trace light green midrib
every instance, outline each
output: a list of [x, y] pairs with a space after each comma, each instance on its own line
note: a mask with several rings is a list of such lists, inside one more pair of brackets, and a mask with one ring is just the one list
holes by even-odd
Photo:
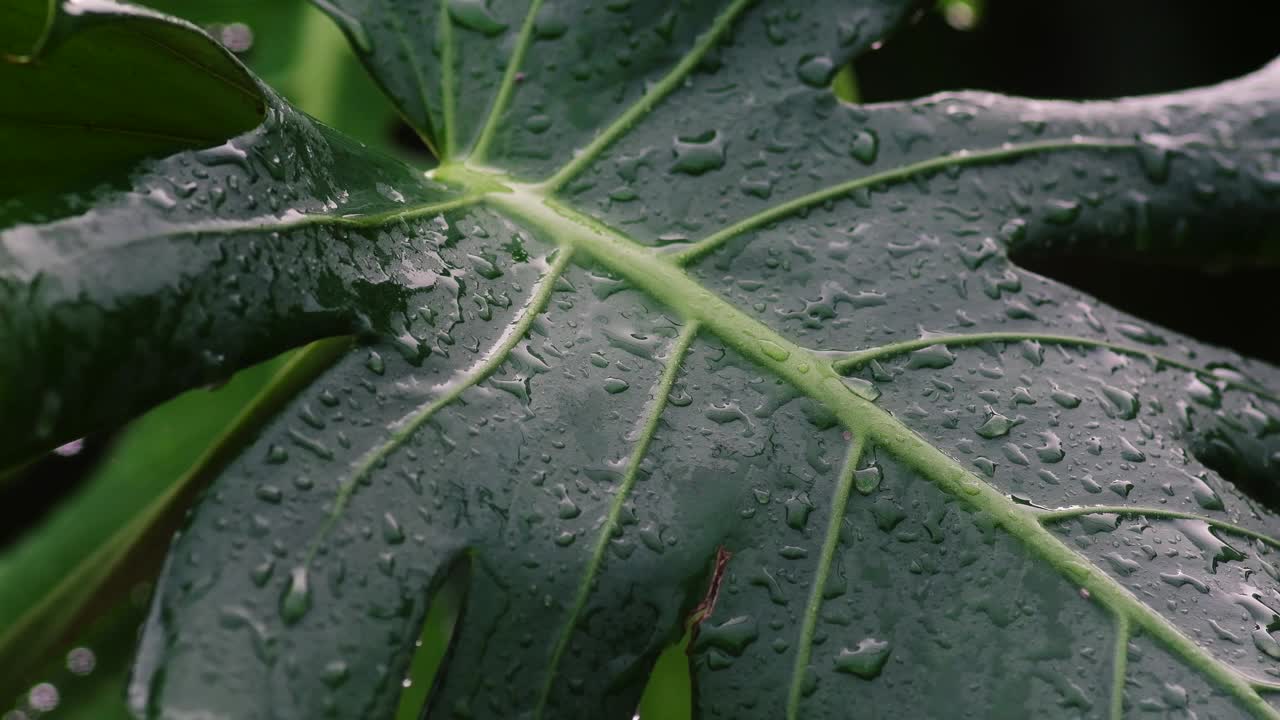
[[[1107, 607], [1155, 637], [1186, 662], [1213, 680], [1257, 717], [1280, 718], [1258, 694], [1248, 678], [1213, 658], [1164, 618], [1042, 526], [1035, 510], [1017, 505], [880, 408], [849, 391], [828, 358], [791, 342], [692, 280], [680, 268], [647, 248], [527, 186], [516, 186], [512, 192], [490, 194], [484, 201], [543, 232], [545, 239], [583, 252], [668, 306], [687, 321], [699, 321], [704, 328], [747, 357], [834, 412], [846, 428], [865, 437], [976, 510], [986, 512], [1033, 553]], [[788, 356], [783, 361], [774, 360], [779, 348]]]
[[658, 383], [643, 425], [632, 450], [624, 476], [615, 493], [599, 530], [592, 554], [584, 570], [574, 601], [552, 651], [534, 713], [535, 720], [543, 717], [560, 663], [568, 647], [579, 618], [584, 610], [596, 576], [603, 564], [605, 555], [614, 530], [618, 525], [624, 505], [639, 476], [640, 468], [656, 432], [684, 359], [698, 331], [698, 321], [689, 321], [675, 342]]

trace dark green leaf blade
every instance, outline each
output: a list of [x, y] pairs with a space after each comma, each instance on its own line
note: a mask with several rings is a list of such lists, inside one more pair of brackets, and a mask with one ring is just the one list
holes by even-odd
[[[1029, 579], [1007, 602], [995, 602], [987, 590], [956, 601], [957, 622], [936, 629], [946, 647], [964, 647], [969, 657], [1007, 658], [1007, 645], [1027, 648], [1019, 664], [1032, 666], [989, 691], [965, 694], [963, 701], [987, 711], [1008, 707], [1012, 697], [1023, 697], [1037, 706], [1060, 705], [1068, 713], [1124, 705], [1124, 664], [1081, 673], [1072, 659], [1099, 638], [1115, 643], [1121, 660], [1134, 633], [1148, 632], [1171, 650], [1186, 671], [1203, 673], [1225, 693], [1222, 699], [1204, 698], [1215, 709], [1246, 708], [1255, 714], [1269, 713], [1251, 681], [1237, 674], [1238, 657], [1217, 655], [1187, 639], [1193, 628], [1182, 630], [1107, 574], [1102, 561], [1068, 548], [1048, 527], [1057, 527], [1059, 515], [1036, 513], [1033, 498], [1015, 495], [964, 470], [953, 458], [973, 454], [966, 444], [936, 437], [950, 458], [866, 401], [881, 389], [912, 388], [910, 380], [885, 371], [846, 388], [831, 370], [872, 370], [872, 361], [914, 352], [941, 346], [916, 359], [924, 387], [949, 398], [944, 388], [955, 383], [930, 376], [955, 361], [953, 347], [1005, 343], [1043, 363], [1034, 343], [1073, 348], [1105, 366], [1110, 356], [1148, 358], [1154, 353], [1140, 346], [1146, 333], [1128, 317], [1107, 313], [1125, 343], [1109, 337], [1103, 328], [1090, 327], [1091, 310], [1072, 323], [1073, 336], [1046, 332], [1064, 322], [1056, 316], [1038, 316], [1017, 296], [1023, 289], [1006, 256], [1008, 243], [1026, 238], [1043, 243], [1071, 232], [1059, 228], [1077, 220], [1084, 206], [1022, 217], [1017, 201], [994, 227], [967, 217], [974, 226], [955, 228], [951, 210], [903, 224], [895, 212], [906, 204], [890, 200], [878, 216], [868, 213], [868, 228], [845, 235], [836, 224], [815, 225], [799, 235], [840, 238], [835, 267], [866, 265], [883, 255], [906, 262], [888, 265], [886, 278], [908, 298], [921, 279], [936, 281], [939, 272], [984, 289], [980, 297], [960, 290], [949, 311], [974, 309], [975, 319], [956, 314], [961, 323], [1025, 321], [1026, 331], [1011, 330], [1002, 335], [984, 326], [968, 336], [954, 333], [937, 342], [910, 341], [882, 343], [835, 361], [795, 345], [778, 333], [787, 323], [757, 307], [763, 320], [753, 318], [702, 289], [724, 282], [723, 295], [766, 287], [780, 294], [804, 285], [790, 278], [791, 264], [756, 259], [752, 266], [726, 272], [732, 252], [693, 283], [677, 265], [696, 261], [746, 231], [761, 230], [750, 239], [766, 253], [815, 219], [809, 207], [827, 205], [842, 215], [867, 202], [856, 190], [883, 186], [908, 199], [940, 183], [949, 198], [951, 181], [961, 176], [981, 193], [986, 183], [1018, 189], [1029, 184], [1026, 175], [1044, 173], [1043, 157], [1059, 150], [1065, 159], [1049, 166], [1073, 172], [1079, 190], [1056, 181], [1049, 189], [1084, 193], [1089, 172], [1080, 170], [1085, 159], [1103, 169], [1103, 182], [1147, 189], [1158, 208], [1174, 207], [1194, 195], [1194, 184], [1180, 181], [1166, 188], [1160, 149], [1134, 133], [1152, 127], [1161, 106], [1214, 106], [1229, 96], [1241, 99], [1241, 111], [1221, 113], [1228, 135], [1243, 135], [1244, 145], [1221, 141], [1211, 147], [1179, 146], [1190, 158], [1189, 176], [1196, 177], [1205, 159], [1187, 151], [1199, 149], [1249, 161], [1254, 153], [1271, 151], [1267, 109], [1274, 100], [1261, 90], [1252, 96], [1241, 88], [1270, 88], [1269, 70], [1239, 85], [1167, 99], [1113, 105], [1055, 106], [981, 96], [956, 96], [932, 103], [858, 110], [809, 94], [820, 113], [806, 115], [807, 105], [799, 102], [795, 128], [831, 115], [846, 126], [869, 125], [874, 112], [883, 113], [886, 124], [907, 124], [906, 134], [920, 130], [934, 108], [962, 129], [943, 139], [957, 154], [926, 148], [918, 159], [909, 155], [914, 142], [899, 142], [901, 155], [885, 151], [890, 169], [849, 179], [847, 186], [802, 172], [799, 185], [773, 198], [767, 193], [741, 193], [765, 202], [735, 218], [722, 203], [712, 221], [722, 230], [674, 252], [652, 253], [642, 248], [664, 239], [655, 228], [606, 214], [602, 218], [613, 226], [637, 227], [638, 241], [586, 216], [570, 202], [546, 196], [593, 159], [591, 152], [577, 155], [545, 185], [512, 187], [486, 198], [527, 233], [585, 255], [601, 269], [621, 276], [633, 289], [618, 293], [608, 281], [577, 311], [598, 326], [603, 337], [640, 354], [663, 357], [662, 371], [653, 368], [643, 385], [653, 389], [644, 411], [624, 399], [614, 401], [631, 422], [626, 455], [615, 445], [581, 435], [585, 428], [602, 428], [591, 393], [612, 387], [623, 396], [632, 387], [629, 379], [607, 375], [614, 360], [592, 345], [600, 340], [583, 325], [557, 319], [563, 305], [548, 309], [536, 336], [523, 340], [530, 328], [525, 314], [508, 319], [508, 334], [487, 357], [502, 359], [516, 346], [562, 374], [535, 372], [523, 378], [519, 357], [492, 377], [472, 366], [422, 400], [417, 415], [400, 408], [383, 419], [396, 429], [392, 436], [393, 453], [353, 448], [341, 481], [342, 490], [318, 533], [314, 516], [304, 524], [304, 542], [293, 540], [295, 569], [258, 594], [251, 611], [269, 627], [280, 627], [278, 637], [332, 630], [325, 621], [298, 631], [288, 630], [290, 589], [297, 590], [299, 573], [325, 568], [330, 596], [323, 605], [338, 617], [385, 616], [369, 610], [374, 594], [347, 595], [348, 566], [364, 568], [359, 586], [380, 567], [390, 577], [400, 553], [378, 550], [378, 526], [394, 525], [396, 532], [381, 538], [415, 535], [399, 513], [392, 524], [378, 512], [414, 503], [409, 490], [395, 487], [399, 477], [443, 480], [475, 472], [469, 484], [431, 493], [437, 510], [455, 507], [454, 516], [466, 519], [446, 535], [433, 537], [439, 522], [426, 504], [413, 522], [429, 548], [420, 580], [399, 596], [404, 613], [388, 619], [396, 626], [421, 616], [416, 597], [430, 592], [431, 581], [460, 556], [459, 540], [469, 549], [472, 583], [450, 664], [432, 700], [440, 712], [463, 716], [626, 717], [635, 705], [640, 685], [637, 679], [663, 646], [682, 631], [682, 616], [700, 599], [720, 547], [733, 556], [725, 570], [719, 603], [695, 646], [699, 708], [708, 715], [789, 716], [838, 714], [861, 683], [896, 668], [898, 681], [876, 685], [888, 705], [936, 715], [957, 701], [957, 688], [975, 688], [975, 677], [956, 672], [962, 656], [938, 651], [907, 636], [895, 642], [894, 628], [903, 623], [924, 623], [939, 610], [920, 600], [891, 599], [914, 575], [932, 573], [945, 588], [1001, 578], [1004, 564], [1020, 568]], [[1053, 141], [1024, 150], [997, 145], [990, 155], [969, 159], [970, 128], [956, 106], [983, 116], [983, 132], [1004, 142], [1010, 127], [1022, 125], [1032, 109], [1067, 126], [1090, 114], [1106, 115], [1094, 129], [1102, 142]], [[806, 317], [836, 343], [824, 349], [863, 345], [843, 335], [845, 313], [881, 312], [879, 325], [904, 334], [943, 308], [903, 303], [894, 308], [874, 291], [859, 295], [846, 293]], [[682, 165], [679, 147], [672, 165], [653, 171], [653, 184], [639, 174], [621, 178], [640, 200], [682, 187], [685, 197], [728, 197], [725, 191], [686, 184], [685, 176], [699, 179], [723, 168], [723, 159]], [[944, 554], [961, 556], [960, 567], [942, 567], [925, 557], [911, 563], [883, 586], [886, 565], [897, 562], [891, 546], [869, 545], [866, 566], [841, 560], [862, 535], [877, 528], [896, 542], [914, 543], [928, 537]], [[151, 667], [179, 668], [189, 683], [166, 690], [158, 706], [180, 706], [199, 695], [196, 681], [211, 654], [185, 652], [182, 628], [167, 623], [153, 627], [152, 636], [165, 638], [167, 657]], [[349, 684], [345, 673], [331, 695], [303, 690], [300, 713], [316, 712], [317, 703], [385, 703], [390, 690], [382, 675]], [[640, 306], [625, 316], [631, 329], [638, 319], [676, 315], [684, 321], [679, 332], [648, 330], [609, 333], [610, 307], [625, 307], [634, 289], [661, 301], [666, 309]], [[1274, 209], [1256, 171], [1226, 192], [1240, 204], [1230, 222], [1263, 223]], [[403, 664], [410, 632], [394, 631], [398, 641], [382, 647], [359, 646], [365, 660], [341, 667], [386, 668], [392, 676]], [[213, 591], [184, 608], [182, 594], [158, 607], [159, 617], [208, 618], [218, 598], [246, 596], [239, 583], [234, 591]], [[667, 107], [678, 113], [706, 101], [686, 94], [677, 72], [651, 99], [658, 123]], [[525, 445], [562, 450], [568, 458], [545, 477], [522, 478]], [[1261, 385], [1273, 384], [1274, 372], [1258, 366], [1262, 381], [1224, 377], [1220, 390], [1251, 402], [1273, 402]], [[975, 436], [996, 446], [1027, 419], [993, 413], [983, 417]], [[1207, 365], [1194, 364], [1180, 355], [1163, 357], [1152, 370], [1208, 381], [1216, 377]], [[917, 413], [909, 392], [881, 401], [903, 420], [919, 427], [928, 414]], [[450, 419], [485, 451], [458, 458], [448, 428]], [[496, 392], [467, 402], [456, 387], [484, 381], [511, 392], [515, 402]], [[446, 182], [474, 183], [477, 168], [454, 165], [444, 166], [435, 176]], [[641, 483], [654, 481], [644, 462], [660, 475], [674, 467], [692, 469], [690, 474], [652, 491]], [[1256, 246], [1213, 248], [1187, 251], [1199, 257], [1249, 256]], [[825, 284], [844, 280], [828, 266], [804, 270], [804, 281]], [[1002, 542], [991, 563], [973, 567], [972, 548]], [[1047, 644], [1026, 641], [1027, 636], [1043, 637], [1046, 625], [1021, 619], [1054, 612]], [[768, 136], [781, 155], [804, 146], [785, 142], [787, 125]], [[902, 620], [880, 613], [847, 631], [865, 607], [892, 608]], [[679, 554], [665, 557], [664, 527], [678, 529]], [[1060, 369], [1064, 383], [1092, 370], [1079, 358], [1072, 367]], [[957, 673], [956, 683], [925, 684], [930, 670]], [[1101, 223], [1128, 210], [1093, 201]], [[856, 163], [851, 169], [876, 162], [876, 152], [845, 150]], [[567, 442], [550, 432], [571, 417], [576, 436]], [[1040, 297], [1061, 297], [1069, 291], [1039, 279]], [[380, 397], [389, 406], [408, 397], [403, 383]], [[583, 550], [576, 529], [585, 517], [593, 541]], [[572, 346], [555, 338], [562, 323], [576, 330]], [[231, 481], [240, 487], [238, 507], [252, 506], [244, 481]], [[992, 368], [975, 371], [993, 384], [1006, 376]], [[679, 392], [680, 403], [669, 409], [667, 399], [686, 383], [698, 392]], [[467, 226], [473, 217], [446, 214], [446, 223]], [[581, 376], [597, 378], [598, 388], [564, 381]], [[971, 391], [981, 398], [998, 397], [1000, 392], [978, 386]], [[615, 151], [605, 142], [594, 148], [609, 162]], [[691, 147], [715, 142], [712, 137], [677, 141]], [[693, 159], [707, 157], [706, 148], [684, 147]], [[1215, 616], [1230, 616], [1232, 604], [1214, 605]], [[752, 383], [762, 384], [759, 400], [747, 400]], [[769, 369], [776, 379], [752, 379], [761, 367]], [[1264, 510], [1247, 510], [1259, 514], [1251, 523], [1271, 523]], [[294, 682], [324, 684], [324, 673]], [[923, 494], [912, 499], [902, 488], [914, 484]], [[490, 234], [502, 221], [476, 222]], [[259, 693], [275, 691], [261, 687], [259, 675], [248, 674]], [[1195, 356], [1227, 357], [1197, 346]], [[416, 417], [435, 430], [409, 434], [419, 423]], [[1238, 495], [1230, 514], [1249, 508]], [[749, 26], [767, 16], [747, 15], [741, 21]], [[697, 331], [714, 337], [705, 345], [692, 335]], [[316, 547], [328, 547], [341, 558], [336, 562]], [[1223, 216], [1220, 212], [1203, 211], [1207, 223]], [[1135, 228], [1123, 227], [1113, 235], [1131, 237]], [[642, 371], [644, 366], [631, 360], [626, 372]], [[1229, 522], [1198, 514], [1196, 522]], [[891, 596], [866, 599], [873, 588]], [[1186, 439], [1176, 431], [1159, 442]], [[554, 475], [573, 481], [546, 485]], [[1005, 389], [1012, 399], [1020, 397], [1017, 386]], [[973, 613], [989, 618], [986, 624], [973, 622]], [[1132, 514], [1155, 512], [1135, 504]], [[392, 494], [373, 497], [370, 486]], [[1259, 532], [1234, 524], [1232, 532]], [[190, 577], [192, 571], [174, 573], [174, 580]], [[832, 633], [841, 637], [837, 648], [827, 638]], [[725, 671], [730, 666], [743, 668], [741, 676]], [[667, 207], [672, 201], [665, 197], [652, 207]], [[948, 237], [945, 257], [940, 254], [944, 233]], [[278, 438], [295, 437], [282, 426]], [[1086, 538], [1073, 539], [1077, 547], [1087, 547]], [[577, 278], [569, 287], [582, 288], [585, 282]], [[898, 400], [909, 401], [904, 410], [893, 405]], [[508, 430], [515, 416], [519, 433]], [[1025, 451], [1013, 444], [1011, 457]], [[206, 526], [218, 523], [216, 516], [204, 520]], [[912, 515], [918, 524], [902, 525]], [[553, 628], [535, 634], [528, 628]], [[757, 641], [772, 633], [769, 644]], [[875, 500], [858, 500], [864, 492]], [[618, 456], [610, 463], [607, 449]]]
[[[411, 295], [434, 288], [434, 276], [408, 248], [404, 228], [423, 228], [428, 209], [458, 202], [457, 195], [398, 162], [375, 154], [294, 110], [264, 90], [268, 119], [248, 132], [206, 147], [136, 164], [125, 187], [59, 197], [65, 217], [20, 219], [33, 206], [22, 203], [0, 231], [0, 303], [7, 309], [0, 321], [0, 369], [4, 377], [26, 379], [3, 388], [0, 403], [5, 409], [0, 462], [13, 462], [107, 424], [118, 423], [188, 387], [218, 381], [234, 370], [319, 337], [396, 327], [408, 338], [416, 321], [404, 314]], [[297, 262], [302, 245], [311, 261]]]

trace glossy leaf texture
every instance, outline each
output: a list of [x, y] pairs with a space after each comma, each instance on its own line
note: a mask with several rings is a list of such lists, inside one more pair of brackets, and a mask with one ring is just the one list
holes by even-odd
[[[1275, 717], [1280, 592], [1275, 485], [1280, 459], [1280, 372], [1157, 327], [1015, 265], [1010, 254], [1169, 255], [1223, 265], [1274, 256], [1280, 197], [1280, 63], [1220, 86], [1164, 96], [1079, 104], [953, 92], [912, 102], [860, 106], [839, 102], [827, 88], [836, 69], [881, 37], [910, 9], [904, 3], [413, 3], [330, 0], [321, 5], [337, 18], [381, 85], [445, 160], [426, 177], [362, 150], [263, 91], [267, 121], [225, 143], [136, 165], [129, 188], [101, 192], [83, 213], [13, 225], [0, 234], [4, 375], [31, 378], [4, 397], [5, 457], [12, 459], [276, 350], [325, 334], [359, 332], [367, 341], [297, 399], [211, 488], [173, 548], [143, 638], [130, 698], [141, 717], [391, 717], [423, 618], [447, 574], [465, 571], [468, 585], [450, 655], [429, 697], [429, 717], [631, 718], [656, 656], [692, 624], [693, 703], [697, 717], [992, 716], [1120, 717], [1150, 711], [1225, 717]], [[48, 370], [32, 370], [47, 353], [65, 359]]]

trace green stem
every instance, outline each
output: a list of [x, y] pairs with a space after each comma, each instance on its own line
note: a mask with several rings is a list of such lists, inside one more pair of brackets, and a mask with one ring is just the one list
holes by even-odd
[[1110, 709], [1111, 720], [1123, 720], [1124, 698], [1124, 691], [1127, 673], [1128, 644], [1131, 634], [1130, 620], [1124, 614], [1118, 614], [1115, 619], [1115, 635], [1113, 651], [1112, 682]]

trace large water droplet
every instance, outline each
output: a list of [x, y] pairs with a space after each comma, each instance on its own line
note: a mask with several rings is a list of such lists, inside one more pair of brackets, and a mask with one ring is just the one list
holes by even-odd
[[289, 583], [281, 597], [280, 606], [280, 614], [286, 625], [293, 625], [302, 619], [307, 613], [311, 606], [311, 593], [307, 567], [304, 565], [296, 567], [291, 571]]
[[889, 657], [891, 650], [890, 642], [871, 638], [866, 638], [859, 642], [855, 649], [843, 648], [834, 661], [837, 670], [868, 680], [878, 677], [881, 673]]
[[801, 81], [810, 87], [825, 88], [829, 86], [836, 69], [836, 65], [831, 58], [824, 55], [810, 55], [802, 58], [797, 67], [797, 74]]
[[721, 168], [725, 163], [725, 146], [723, 140], [717, 131], [712, 130], [698, 135], [687, 137], [682, 136], [675, 139], [673, 149], [675, 160], [672, 171], [696, 176]]
[[467, 29], [477, 32], [489, 37], [495, 36], [503, 32], [509, 26], [493, 17], [487, 5], [487, 0], [449, 0], [449, 14], [456, 24]]

